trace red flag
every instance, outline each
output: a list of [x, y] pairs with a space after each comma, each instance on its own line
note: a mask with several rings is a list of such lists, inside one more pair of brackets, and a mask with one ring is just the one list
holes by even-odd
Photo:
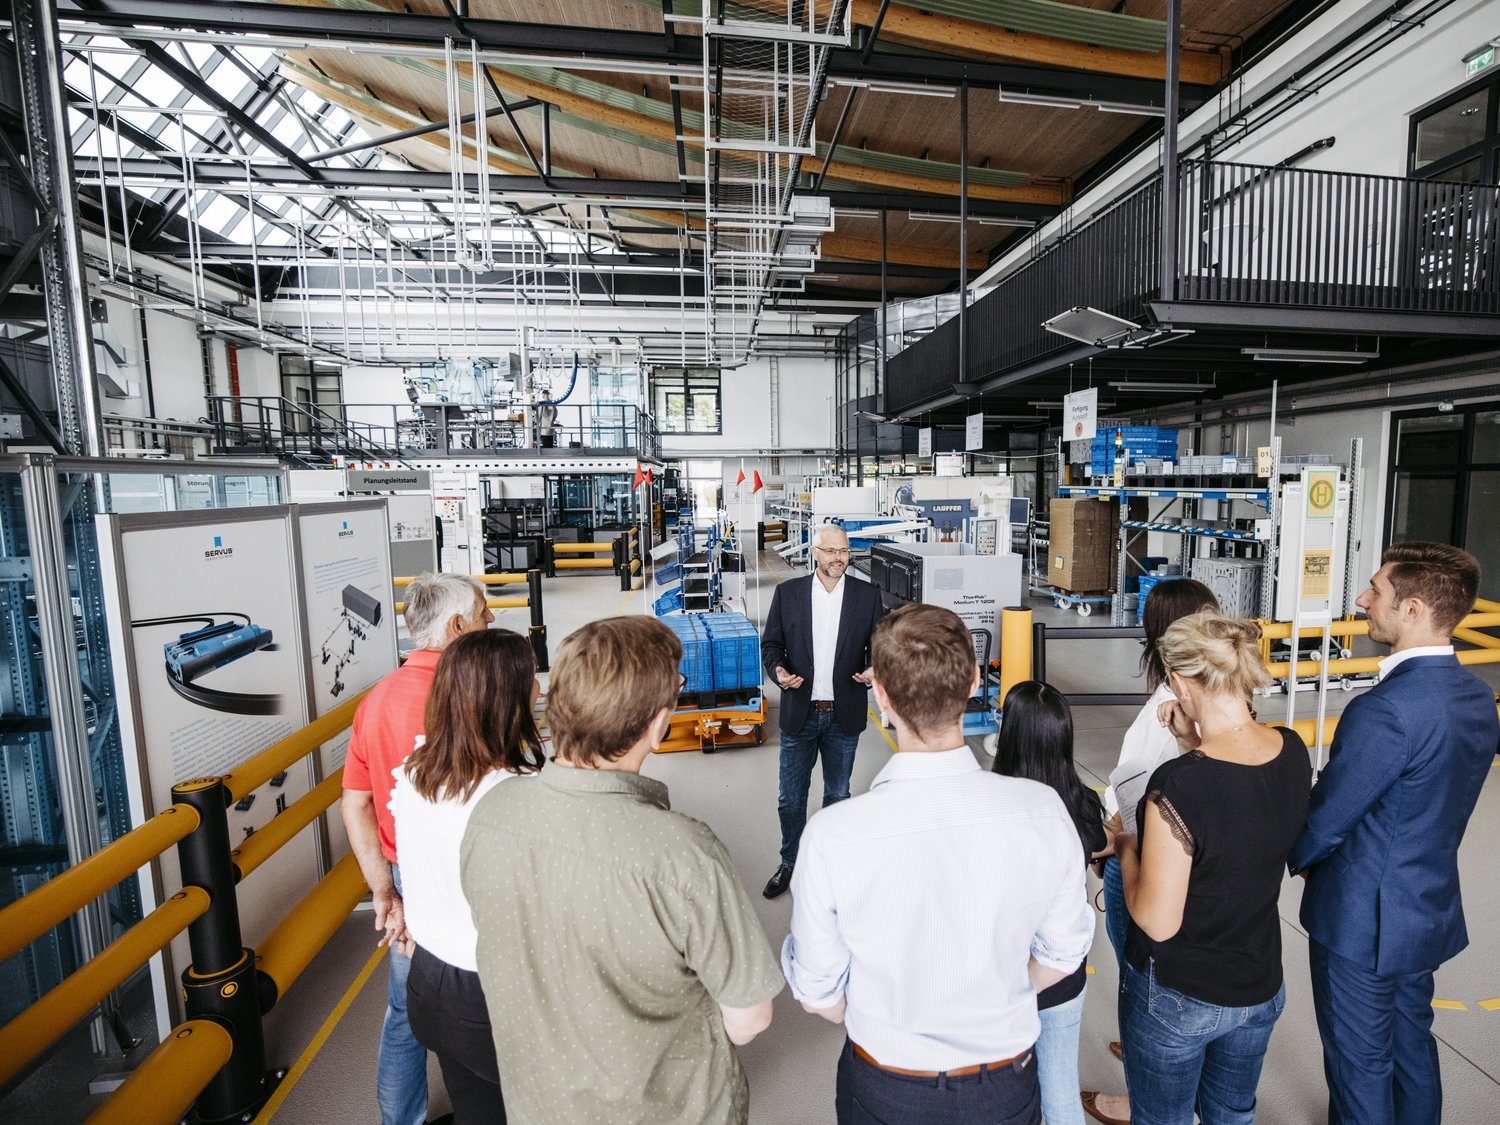
[[741, 467], [735, 484], [737, 486], [743, 483], [747, 479]]
[[753, 482], [752, 495], [760, 490], [764, 486], [757, 469], [756, 471], [753, 471]]
[[635, 473], [634, 481], [632, 486], [632, 490], [638, 489], [646, 478], [640, 465], [638, 463]]
[[653, 470], [649, 466], [645, 471], [645, 481], [649, 486], [653, 481]]

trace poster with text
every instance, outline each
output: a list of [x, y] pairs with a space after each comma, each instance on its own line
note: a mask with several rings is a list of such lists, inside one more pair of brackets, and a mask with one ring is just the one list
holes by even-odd
[[1088, 388], [1064, 396], [1064, 437], [1068, 440], [1090, 440], [1097, 434], [1097, 409], [1098, 393], [1097, 388]]
[[[117, 675], [122, 669], [128, 686], [121, 694], [121, 729], [133, 784], [133, 813], [138, 824], [172, 805], [172, 785], [196, 777], [223, 775], [303, 726], [307, 719], [289, 510], [284, 507], [100, 516], [108, 608]], [[253, 948], [318, 879], [317, 833], [309, 826], [237, 886], [243, 940]], [[228, 809], [231, 844], [237, 847], [309, 789], [309, 766], [304, 758]], [[181, 889], [175, 851], [169, 849], [156, 864], [156, 877], [143, 890], [153, 905]], [[173, 941], [168, 962], [158, 967], [159, 998], [177, 997], [176, 979], [190, 961], [185, 933]]]
[[[386, 499], [295, 506], [295, 532], [303, 621], [304, 664], [308, 674], [309, 717], [318, 718], [373, 685], [397, 667], [396, 628]], [[343, 765], [348, 745], [347, 730], [320, 748], [320, 777], [328, 777]], [[331, 858], [335, 863], [349, 851], [337, 803], [327, 813]]]
[[965, 450], [974, 451], [982, 450], [984, 441], [984, 417], [983, 412], [968, 414], [966, 420], [966, 439]]

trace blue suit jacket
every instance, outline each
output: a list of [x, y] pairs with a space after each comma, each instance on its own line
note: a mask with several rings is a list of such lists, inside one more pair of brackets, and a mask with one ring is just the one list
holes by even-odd
[[1467, 945], [1457, 866], [1457, 850], [1500, 741], [1494, 692], [1449, 655], [1408, 659], [1346, 709], [1339, 721], [1328, 763], [1312, 792], [1307, 825], [1288, 857], [1290, 870], [1310, 869], [1299, 915], [1310, 936], [1333, 952], [1383, 976], [1434, 970]]

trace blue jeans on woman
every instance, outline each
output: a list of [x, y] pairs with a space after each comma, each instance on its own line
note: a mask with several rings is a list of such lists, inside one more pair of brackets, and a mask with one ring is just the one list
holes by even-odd
[[1106, 933], [1116, 957], [1117, 965], [1123, 965], [1127, 937], [1128, 915], [1123, 888], [1123, 878], [1118, 858], [1110, 857], [1103, 863], [1102, 884]]
[[[377, 1072], [377, 1099], [382, 1125], [425, 1125], [427, 1118], [427, 1050], [415, 1037], [410, 1028], [407, 1013], [407, 992], [411, 960], [393, 947], [389, 955], [387, 1008], [382, 1027]], [[399, 866], [392, 864], [392, 874], [397, 893], [402, 892]]]
[[1273, 998], [1257, 1005], [1234, 1007], [1211, 1004], [1165, 986], [1156, 977], [1153, 960], [1144, 973], [1126, 962], [1123, 966], [1119, 1006], [1132, 1125], [1193, 1125], [1195, 1110], [1204, 1125], [1254, 1125], [1258, 1079], [1273, 1028], [1286, 1003], [1284, 983]]
[[1038, 1071], [1043, 1115], [1046, 1125], [1086, 1125], [1080, 1095], [1078, 1068], [1080, 1026], [1087, 985], [1076, 997], [1059, 1005], [1039, 1010], [1041, 1029], [1036, 1048]]

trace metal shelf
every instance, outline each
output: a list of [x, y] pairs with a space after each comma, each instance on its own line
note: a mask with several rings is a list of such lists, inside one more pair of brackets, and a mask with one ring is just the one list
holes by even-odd
[[1145, 497], [1168, 499], [1225, 500], [1243, 501], [1264, 504], [1270, 500], [1270, 489], [1153, 487], [1145, 486], [1083, 486], [1063, 485], [1059, 490], [1061, 495], [1069, 497], [1095, 496], [1128, 498]]
[[1124, 520], [1123, 525], [1128, 528], [1173, 534], [1181, 534], [1213, 539], [1254, 542], [1265, 542], [1256, 536], [1254, 532], [1228, 529], [1185, 527], [1177, 523]]

